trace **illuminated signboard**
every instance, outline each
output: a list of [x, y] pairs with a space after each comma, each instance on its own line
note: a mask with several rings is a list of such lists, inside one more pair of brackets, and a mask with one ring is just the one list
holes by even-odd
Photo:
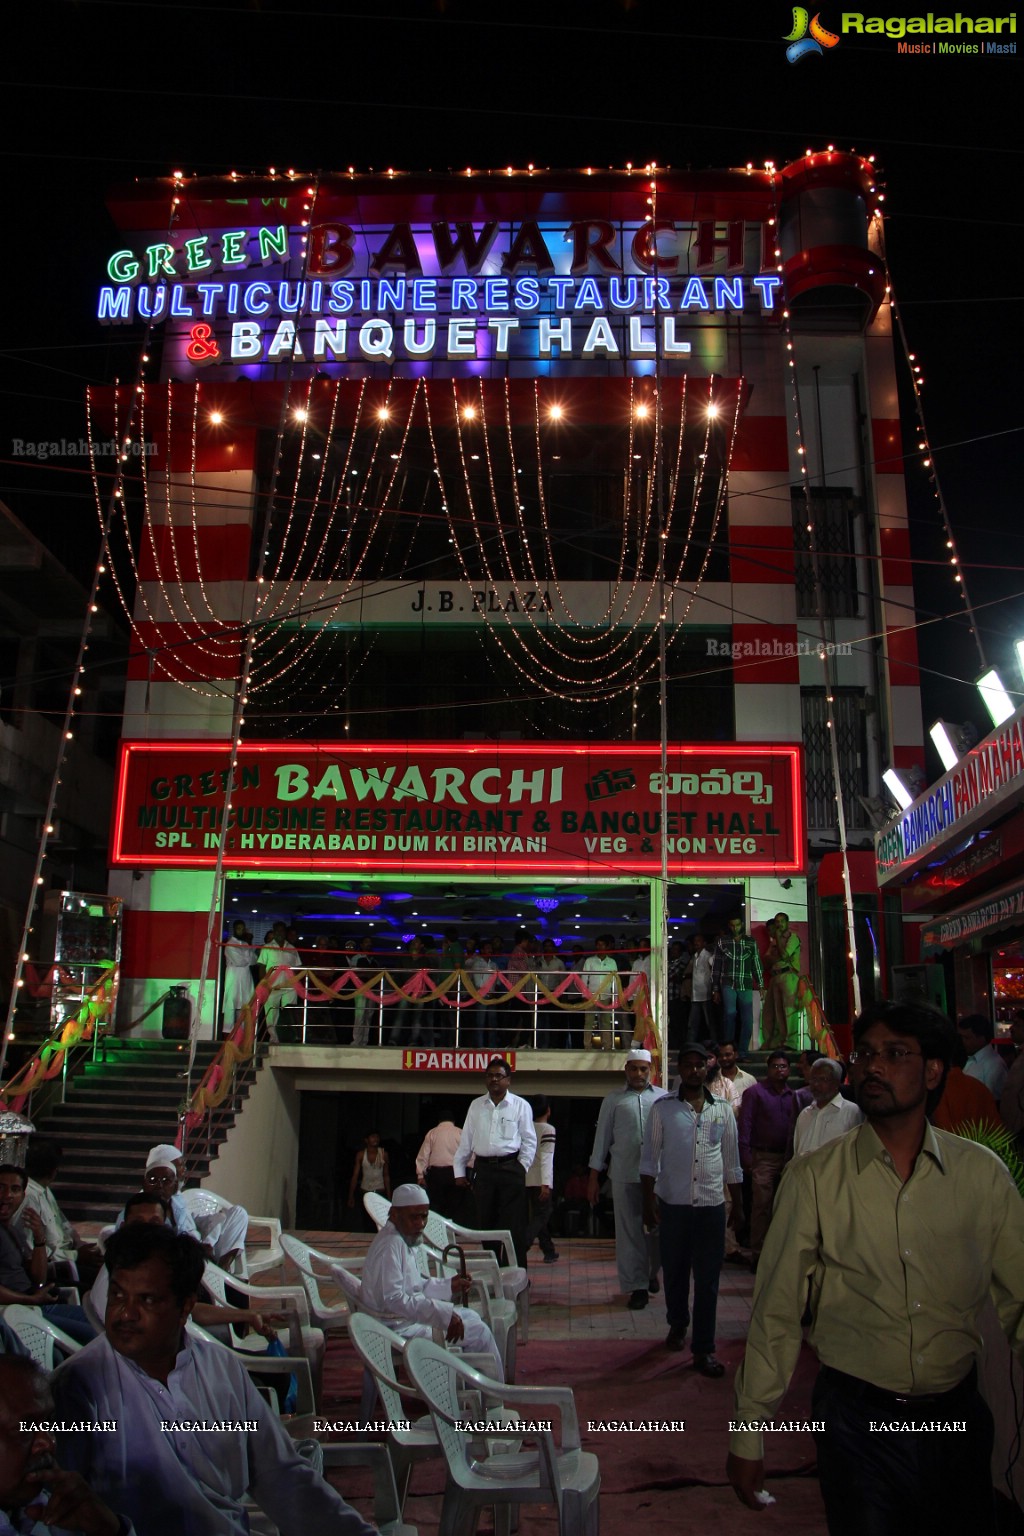
[[1024, 797], [1024, 707], [984, 739], [886, 828], [876, 834], [876, 867], [880, 886], [906, 876], [945, 845], [952, 846], [1007, 813]]
[[488, 1050], [425, 1049], [406, 1049], [402, 1051], [401, 1069], [405, 1071], [470, 1073], [482, 1076], [490, 1062], [497, 1057], [505, 1061], [512, 1073], [516, 1069], [516, 1052], [508, 1050]]
[[935, 919], [923, 928], [921, 938], [922, 948], [925, 953], [956, 948], [978, 938], [1007, 928], [1024, 926], [1024, 887], [1018, 882], [998, 890], [976, 904]]
[[[244, 744], [238, 754], [224, 862], [229, 869], [435, 873], [557, 873], [597, 877], [656, 875], [661, 871], [661, 770], [658, 744], [458, 744]], [[799, 873], [804, 862], [800, 747], [727, 743], [671, 746], [668, 756], [666, 832], [670, 873]], [[219, 742], [123, 742], [112, 832], [112, 863], [129, 868], [215, 866], [231, 748]]]
[[[547, 193], [542, 217], [443, 218], [431, 200], [431, 214], [395, 222], [395, 188], [388, 195], [367, 193], [344, 221], [242, 223], [233, 227], [176, 228], [172, 236], [133, 231], [132, 242], [111, 253], [95, 303], [101, 324], [150, 324], [165, 333], [164, 373], [180, 378], [211, 367], [222, 376], [271, 377], [277, 368], [339, 376], [519, 374], [652, 372], [655, 365], [723, 372], [725, 322], [745, 317], [775, 319], [782, 305], [773, 234], [766, 223], [743, 219], [675, 219], [583, 217], [559, 212], [560, 195]], [[629, 206], [645, 203], [638, 192]]]

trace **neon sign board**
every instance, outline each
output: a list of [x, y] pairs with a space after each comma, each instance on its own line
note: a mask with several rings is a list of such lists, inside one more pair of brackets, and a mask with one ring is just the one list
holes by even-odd
[[951, 851], [971, 833], [988, 826], [1014, 808], [1024, 797], [1024, 707], [984, 739], [886, 828], [876, 834], [876, 864], [880, 886], [910, 874], [945, 845]]
[[[661, 873], [661, 747], [651, 743], [601, 744], [503, 743], [474, 746], [459, 742], [420, 744], [249, 743], [239, 749], [224, 860], [229, 869], [349, 870], [415, 873], [527, 872], [620, 877]], [[800, 747], [725, 743], [671, 746], [668, 756], [666, 832], [670, 873], [800, 873], [804, 862]], [[217, 861], [224, 792], [232, 759], [229, 745], [216, 742], [123, 742], [112, 833], [112, 863], [120, 867], [213, 867]]]
[[511, 372], [653, 371], [656, 359], [685, 368], [692, 357], [703, 367], [720, 365], [722, 319], [728, 316], [775, 317], [781, 305], [781, 279], [764, 249], [766, 228], [746, 221], [497, 220], [470, 223], [319, 224], [308, 230], [280, 223], [142, 241], [112, 253], [97, 299], [97, 319], [104, 324], [147, 324], [163, 327], [173, 339], [164, 371], [176, 374], [210, 366], [252, 375], [280, 366], [348, 374], [396, 371], [411, 377], [429, 371], [473, 375], [496, 365]]

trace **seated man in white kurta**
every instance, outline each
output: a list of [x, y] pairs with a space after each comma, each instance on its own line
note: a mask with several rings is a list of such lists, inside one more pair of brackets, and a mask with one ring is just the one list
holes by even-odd
[[497, 1381], [504, 1380], [501, 1357], [490, 1328], [474, 1310], [453, 1304], [456, 1297], [464, 1298], [472, 1282], [469, 1277], [426, 1279], [419, 1271], [413, 1250], [422, 1240], [430, 1203], [426, 1191], [417, 1184], [404, 1184], [394, 1191], [389, 1219], [371, 1242], [362, 1271], [362, 1297], [365, 1305], [403, 1338], [430, 1337], [434, 1328], [441, 1329], [448, 1343], [461, 1342], [469, 1353], [489, 1354], [494, 1362], [489, 1374]]

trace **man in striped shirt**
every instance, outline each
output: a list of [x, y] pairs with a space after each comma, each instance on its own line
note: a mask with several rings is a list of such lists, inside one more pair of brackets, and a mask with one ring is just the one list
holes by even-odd
[[706, 1088], [708, 1052], [699, 1043], [685, 1045], [679, 1055], [680, 1084], [678, 1094], [659, 1099], [648, 1118], [640, 1164], [645, 1222], [659, 1231], [669, 1326], [666, 1348], [681, 1353], [690, 1321], [689, 1293], [692, 1272], [694, 1284], [693, 1321], [693, 1365], [704, 1376], [720, 1378], [725, 1370], [714, 1354], [718, 1289], [725, 1248], [726, 1219], [725, 1188], [728, 1183], [732, 1206], [729, 1221], [736, 1223], [742, 1210], [742, 1184], [736, 1118], [728, 1101], [714, 1097]]

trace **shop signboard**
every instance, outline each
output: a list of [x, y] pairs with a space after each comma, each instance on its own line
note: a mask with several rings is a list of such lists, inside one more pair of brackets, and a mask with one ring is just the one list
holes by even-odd
[[293, 377], [475, 377], [481, 374], [650, 373], [654, 367], [721, 371], [728, 322], [779, 323], [781, 292], [771, 188], [758, 178], [736, 174], [719, 187], [695, 188], [692, 176], [662, 172], [657, 183], [658, 217], [651, 214], [653, 186], [644, 175], [535, 180], [529, 175], [417, 181], [404, 177], [326, 177], [311, 184], [276, 178], [250, 189], [189, 186], [187, 197], [167, 201], [143, 192], [114, 203], [123, 238], [98, 274], [94, 313], [101, 325], [145, 325], [164, 342], [163, 374], [176, 378]]
[[903, 880], [943, 850], [953, 851], [975, 831], [992, 825], [1024, 800], [1024, 706], [971, 750], [894, 821], [875, 835], [876, 863], [879, 886]]
[[515, 1071], [516, 1059], [515, 1052], [510, 1050], [407, 1048], [402, 1051], [401, 1069], [405, 1071], [428, 1072], [467, 1073], [482, 1076], [491, 1060], [499, 1058], [507, 1063], [510, 1073]]
[[924, 953], [955, 948], [1003, 929], [1024, 927], [1024, 886], [1019, 881], [994, 892], [974, 904], [934, 919], [923, 928], [921, 942]]
[[[239, 748], [233, 770], [231, 746], [219, 741], [122, 742], [112, 830], [112, 864], [132, 868], [214, 868], [224, 835], [224, 870], [350, 870], [404, 873], [528, 873], [600, 878], [657, 875], [661, 872], [663, 821], [669, 874], [798, 874], [805, 868], [800, 746], [745, 743], [671, 744], [663, 767], [658, 743], [248, 743]], [[223, 804], [228, 783], [233, 786], [226, 830]]]

